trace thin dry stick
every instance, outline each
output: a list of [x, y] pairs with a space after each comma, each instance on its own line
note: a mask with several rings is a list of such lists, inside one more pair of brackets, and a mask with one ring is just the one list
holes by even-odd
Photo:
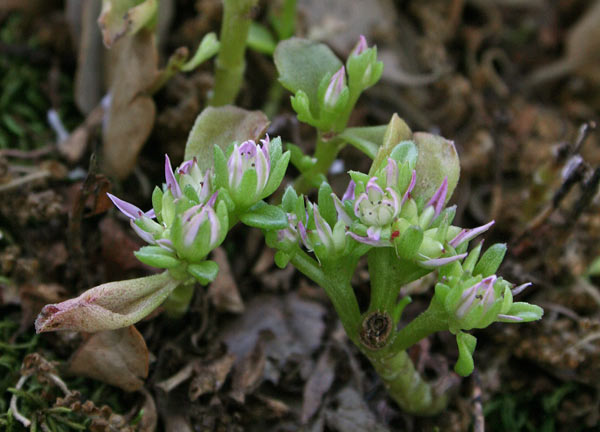
[[[18, 421], [22, 424], [27, 428], [31, 425], [31, 421], [24, 416], [18, 411], [17, 404], [17, 400], [18, 398], [16, 394], [13, 394], [10, 401], [10, 405], [9, 410], [17, 421]], [[22, 389], [29, 376], [21, 376], [17, 383], [16, 388], [18, 390]]]

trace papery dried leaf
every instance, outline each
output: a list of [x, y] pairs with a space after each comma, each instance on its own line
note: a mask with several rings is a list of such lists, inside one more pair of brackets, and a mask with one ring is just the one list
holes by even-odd
[[269, 337], [265, 332], [260, 335], [258, 340], [252, 351], [236, 365], [232, 381], [232, 391], [231, 396], [240, 403], [244, 402], [246, 394], [256, 387], [262, 382], [263, 374], [266, 365], [265, 344], [265, 340]]
[[37, 333], [60, 330], [69, 330], [93, 332], [126, 327], [142, 319], [159, 306], [174, 289], [179, 285], [179, 281], [172, 278], [167, 271], [162, 274], [140, 278], [103, 284], [86, 291], [78, 297], [56, 304], [45, 305], [35, 323]]
[[156, 111], [154, 101], [145, 92], [153, 83], [157, 73], [157, 52], [155, 44], [155, 38], [152, 32], [144, 29], [132, 36], [128, 36], [121, 41], [111, 50], [110, 63], [110, 106], [107, 114], [103, 139], [104, 166], [107, 172], [122, 179], [128, 176], [134, 168], [138, 155], [153, 127]]
[[355, 389], [348, 387], [339, 392], [336, 398], [338, 405], [337, 409], [333, 410], [327, 410], [325, 414], [327, 425], [336, 431], [343, 432], [361, 432], [365, 431], [380, 432], [389, 431], [385, 427], [378, 423], [373, 412], [371, 412], [362, 395], [358, 393]]
[[126, 391], [134, 391], [140, 389], [143, 385], [143, 379], [148, 373], [149, 354], [144, 339], [134, 326], [121, 329], [101, 332], [94, 334], [79, 347], [70, 360], [68, 369], [71, 373], [96, 379], [121, 388]]
[[103, 0], [101, 13], [98, 19], [98, 25], [102, 31], [104, 44], [107, 48], [111, 48], [116, 41], [127, 34], [133, 34], [138, 30], [151, 23], [154, 19], [158, 5], [157, 0], [147, 0], [143, 1], [137, 0]]

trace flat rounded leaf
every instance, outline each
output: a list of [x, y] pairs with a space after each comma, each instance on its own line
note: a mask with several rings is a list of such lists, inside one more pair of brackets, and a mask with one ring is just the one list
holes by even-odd
[[248, 140], [257, 140], [264, 135], [269, 123], [268, 117], [260, 111], [250, 111], [232, 106], [225, 106], [221, 107], [206, 107], [197, 118], [187, 140], [184, 159], [188, 160], [196, 157], [201, 171], [213, 167], [213, 146], [217, 145], [224, 150], [233, 142], [242, 142]]
[[334, 74], [343, 65], [327, 45], [295, 37], [280, 42], [274, 53], [274, 59], [279, 75], [279, 80], [285, 88], [295, 94], [299, 89], [305, 92], [312, 104], [318, 103], [317, 96], [319, 85], [324, 76]]
[[205, 285], [215, 280], [219, 270], [219, 267], [216, 262], [207, 260], [203, 262], [195, 264], [188, 265], [188, 272], [201, 283]]
[[286, 214], [280, 207], [273, 206], [268, 204], [261, 200], [244, 214], [240, 215], [240, 220], [245, 224], [254, 227], [267, 230], [277, 230], [284, 229], [288, 226], [288, 222]]
[[449, 200], [458, 182], [460, 171], [460, 161], [455, 147], [453, 142], [442, 137], [428, 133], [422, 132], [417, 132], [413, 134], [413, 138], [418, 150], [418, 156], [416, 166], [416, 184], [412, 194], [416, 197], [422, 197], [426, 200], [430, 199], [438, 189], [446, 176], [448, 181], [448, 186], [446, 198], [446, 203]]

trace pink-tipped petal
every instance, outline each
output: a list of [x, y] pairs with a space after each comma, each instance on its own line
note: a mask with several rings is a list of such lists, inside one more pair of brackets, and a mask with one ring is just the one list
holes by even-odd
[[519, 294], [525, 290], [527, 288], [533, 284], [531, 282], [527, 282], [516, 287], [511, 290], [512, 295], [515, 296]]
[[165, 177], [167, 186], [171, 191], [174, 198], [179, 198], [182, 193], [179, 185], [174, 175], [171, 163], [169, 158], [167, 154], [165, 154]]
[[407, 189], [403, 196], [401, 203], [401, 207], [403, 205], [410, 196], [410, 194], [415, 186], [416, 182], [416, 170], [413, 170], [412, 173], [411, 180]]
[[352, 224], [352, 220], [348, 214], [347, 213], [344, 207], [342, 201], [334, 194], [336, 193], [331, 193], [331, 195], [333, 199], [338, 218], [338, 220], [342, 220], [342, 221], [347, 227], [351, 225]]
[[386, 185], [389, 187], [396, 187], [398, 182], [398, 178], [399, 174], [397, 162], [393, 158], [388, 158], [388, 162], [386, 166]]
[[511, 322], [519, 322], [523, 321], [523, 318], [516, 316], [502, 314], [498, 314], [498, 319]]
[[143, 215], [143, 211], [134, 205], [122, 200], [115, 196], [109, 193], [106, 194], [116, 207], [125, 215], [131, 219], [136, 219]]
[[438, 217], [445, 203], [448, 187], [448, 181], [447, 177], [445, 177], [437, 191], [434, 194], [431, 199], [426, 206], [433, 206], [435, 210], [433, 220]]
[[216, 202], [218, 195], [218, 191], [217, 191], [213, 193], [209, 199], [206, 204], [207, 205], [214, 208], [214, 206]]
[[206, 220], [206, 208], [203, 208], [200, 212], [191, 218], [191, 220], [184, 225], [184, 244], [187, 248], [192, 245], [198, 233], [200, 227]]
[[479, 227], [471, 229], [464, 229], [456, 236], [451, 240], [450, 239], [449, 245], [455, 248], [462, 244], [471, 240], [477, 236], [488, 230], [490, 227], [494, 225], [495, 221], [493, 220], [488, 223]]
[[310, 252], [313, 250], [310, 244], [305, 226], [302, 222], [303, 221], [299, 221], [298, 224], [298, 231], [300, 235], [302, 242], [307, 250]]
[[377, 241], [367, 236], [366, 237], [360, 236], [350, 231], [349, 230], [346, 234], [353, 238], [355, 240], [361, 243], [376, 247], [384, 247], [389, 245], [389, 242], [383, 242], [380, 240]]
[[467, 253], [462, 254], [453, 256], [426, 260], [419, 263], [422, 266], [428, 268], [436, 268], [458, 260], [460, 260], [466, 257]]
[[164, 238], [156, 240], [156, 244], [160, 247], [170, 252], [175, 252], [175, 248], [171, 240]]
[[132, 228], [141, 239], [150, 244], [155, 244], [155, 241], [153, 236], [149, 233], [145, 231], [138, 226], [133, 219], [130, 219], [130, 224]]
[[366, 39], [364, 35], [360, 35], [357, 43], [351, 52], [351, 55], [357, 56], [364, 52], [368, 47]]
[[356, 185], [354, 181], [350, 180], [348, 184], [347, 188], [342, 197], [342, 201], [350, 200], [354, 200], [355, 198], [355, 189]]

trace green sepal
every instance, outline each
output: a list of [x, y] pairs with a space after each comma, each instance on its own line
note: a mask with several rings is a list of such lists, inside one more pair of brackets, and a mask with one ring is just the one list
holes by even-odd
[[282, 203], [281, 205], [284, 211], [289, 212], [294, 212], [296, 207], [296, 203], [298, 199], [297, 193], [292, 186], [288, 186], [286, 189], [282, 198]]
[[175, 217], [175, 204], [173, 196], [170, 191], [166, 191], [168, 192], [163, 193], [162, 198], [161, 213], [163, 222], [167, 227], [172, 225]]
[[263, 201], [259, 201], [246, 212], [238, 216], [240, 219], [246, 225], [266, 230], [276, 230], [285, 229], [288, 225], [287, 215], [280, 207], [276, 206], [270, 205]]
[[218, 273], [219, 269], [218, 264], [213, 261], [209, 260], [194, 264], [190, 264], [187, 268], [188, 273], [191, 275], [203, 285], [207, 285], [209, 283], [214, 281]]
[[280, 268], [282, 269], [286, 267], [289, 262], [291, 258], [289, 254], [283, 251], [277, 251], [274, 256], [274, 260], [276, 265]]
[[[444, 220], [447, 219], [449, 225], [450, 224], [452, 223], [454, 219], [456, 214], [456, 210], [457, 206], [453, 205], [444, 209], [440, 214], [438, 218], [431, 224], [430, 228], [436, 228], [441, 225]], [[460, 227], [459, 230], [460, 232]]]
[[310, 107], [310, 103], [308, 95], [304, 91], [300, 90], [294, 95], [290, 99], [292, 108], [293, 108], [297, 115], [298, 120], [316, 127], [318, 126], [318, 121], [314, 117], [311, 111]]
[[228, 177], [227, 158], [224, 153], [220, 146], [214, 145], [214, 166], [215, 180], [215, 184], [217, 188], [226, 188], [228, 185]]
[[465, 272], [473, 274], [474, 269], [477, 262], [479, 258], [483, 244], [483, 242], [480, 242], [479, 245], [472, 249], [468, 256], [464, 259], [462, 266]]
[[[518, 317], [523, 320], [517, 323], [523, 322], [527, 322], [534, 321], [538, 320], [542, 318], [544, 312], [542, 308], [536, 305], [531, 304], [524, 302], [514, 302], [506, 314], [509, 315]], [[499, 319], [498, 321], [504, 322], [515, 323], [515, 320], [505, 319]]]
[[282, 156], [282, 144], [280, 136], [270, 140], [269, 147], [269, 156], [271, 165], [278, 164], [280, 159]]
[[[362, 184], [366, 184], [369, 180], [369, 175], [356, 171], [348, 171], [348, 173], [357, 186], [361, 186]], [[363, 191], [356, 191], [357, 195]], [[362, 189], [364, 189], [364, 186], [362, 186]]]
[[477, 340], [473, 335], [463, 332], [459, 332], [456, 336], [457, 343], [459, 352], [459, 356], [454, 368], [456, 373], [462, 376], [468, 376], [473, 372], [474, 366], [474, 362], [472, 356], [476, 346]]
[[164, 268], [168, 269], [173, 268], [181, 264], [181, 263], [174, 254], [158, 246], [145, 246], [134, 252], [134, 254], [138, 260], [147, 265], [158, 268]]
[[189, 184], [185, 185], [182, 191], [184, 196], [190, 200], [196, 203], [200, 203], [200, 200], [193, 186]]
[[384, 67], [383, 63], [377, 60], [377, 47], [371, 47], [362, 52], [360, 55], [350, 55], [348, 58], [346, 63], [348, 75], [348, 84], [353, 94], [359, 93], [375, 84], [381, 77]]
[[238, 187], [234, 189], [230, 189], [230, 192], [234, 201], [239, 209], [246, 209], [255, 204], [258, 199], [256, 194], [257, 190], [257, 184], [258, 180], [256, 170], [254, 169], [246, 169], [243, 174], [241, 181]]
[[485, 277], [490, 276], [496, 272], [502, 262], [507, 250], [506, 244], [497, 243], [488, 248], [485, 252], [481, 257], [479, 261], [476, 265], [473, 271], [473, 275], [482, 275], [485, 279]]
[[336, 223], [337, 219], [337, 212], [336, 212], [333, 199], [331, 195], [333, 192], [329, 184], [325, 182], [322, 182], [319, 188], [318, 195], [318, 201], [319, 211], [321, 215], [332, 228]]
[[162, 223], [162, 205], [163, 191], [157, 186], [155, 186], [155, 187], [152, 194], [152, 205], [156, 215], [158, 221]]
[[279, 187], [283, 179], [286, 172], [290, 157], [291, 156], [290, 151], [287, 151], [279, 158], [274, 166], [272, 166], [268, 181], [262, 194], [262, 198], [269, 196]]
[[395, 249], [398, 256], [411, 261], [418, 253], [424, 238], [424, 232], [419, 226], [409, 226], [394, 242]]

